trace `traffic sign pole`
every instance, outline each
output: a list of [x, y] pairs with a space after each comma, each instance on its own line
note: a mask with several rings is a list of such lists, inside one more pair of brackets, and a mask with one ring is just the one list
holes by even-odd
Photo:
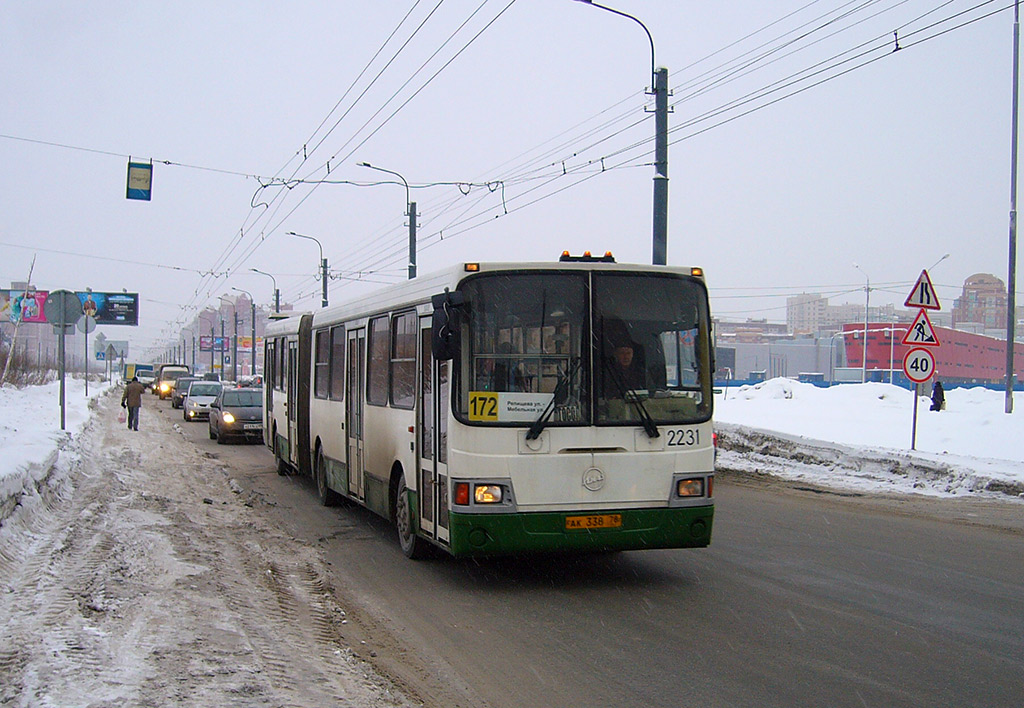
[[930, 350], [922, 347], [938, 348], [940, 344], [926, 310], [941, 310], [941, 305], [927, 270], [922, 271], [904, 304], [905, 307], [915, 307], [919, 309], [919, 313], [901, 343], [914, 347], [904, 357], [904, 373], [914, 384], [914, 399], [911, 450], [916, 450], [916, 434], [919, 391], [919, 385], [931, 379], [936, 370], [934, 357]]
[[913, 388], [914, 392], [913, 417], [912, 422], [912, 431], [911, 450], [916, 450], [916, 435], [919, 391], [918, 393], [918, 384], [915, 383]]

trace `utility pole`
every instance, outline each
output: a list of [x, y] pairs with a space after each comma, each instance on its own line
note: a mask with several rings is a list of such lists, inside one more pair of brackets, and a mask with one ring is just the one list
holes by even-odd
[[237, 382], [238, 378], [238, 330], [239, 320], [237, 311], [233, 311], [234, 327], [234, 335], [232, 359], [233, 370], [232, 380]]
[[1017, 183], [1018, 115], [1019, 81], [1019, 0], [1014, 2], [1013, 48], [1013, 69], [1011, 137], [1011, 179], [1009, 245], [1007, 289], [1006, 378], [1005, 387], [1005, 413], [1009, 414], [1013, 412], [1015, 324], [1016, 251]]
[[657, 265], [665, 265], [667, 261], [668, 184], [669, 179], [668, 172], [668, 68], [662, 67], [655, 72], [655, 83], [653, 90], [655, 101], [655, 161], [653, 219], [653, 249], [652, 264]]

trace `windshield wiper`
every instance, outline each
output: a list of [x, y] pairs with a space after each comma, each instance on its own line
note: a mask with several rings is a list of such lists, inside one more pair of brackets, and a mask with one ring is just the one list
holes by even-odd
[[564, 374], [560, 376], [553, 393], [553, 397], [539, 417], [531, 425], [526, 435], [526, 440], [535, 440], [544, 429], [558, 402], [564, 402], [577, 372], [581, 364], [581, 358], [577, 357], [570, 365], [569, 370]]
[[605, 369], [610, 375], [617, 389], [624, 400], [632, 404], [636, 410], [646, 434], [651, 438], [657, 438], [660, 434], [656, 425], [643, 403], [638, 396], [629, 394], [626, 389], [624, 380], [620, 372], [616, 371], [611, 364], [612, 358], [605, 358], [604, 363]]

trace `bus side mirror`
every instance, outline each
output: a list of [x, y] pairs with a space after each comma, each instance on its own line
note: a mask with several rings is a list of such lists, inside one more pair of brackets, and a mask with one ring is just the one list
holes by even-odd
[[459, 348], [459, 330], [457, 309], [464, 304], [464, 295], [460, 292], [451, 292], [446, 288], [445, 292], [432, 297], [432, 304], [434, 308], [432, 319], [432, 352], [435, 360], [450, 360], [454, 358]]

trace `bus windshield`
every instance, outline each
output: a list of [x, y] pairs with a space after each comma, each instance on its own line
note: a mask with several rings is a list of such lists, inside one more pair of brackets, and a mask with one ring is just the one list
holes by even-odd
[[477, 276], [461, 285], [466, 301], [456, 412], [470, 423], [529, 426], [543, 416], [547, 425], [634, 425], [691, 423], [707, 420], [711, 413], [710, 340], [706, 291], [699, 281], [673, 274], [634, 272], [528, 271]]

